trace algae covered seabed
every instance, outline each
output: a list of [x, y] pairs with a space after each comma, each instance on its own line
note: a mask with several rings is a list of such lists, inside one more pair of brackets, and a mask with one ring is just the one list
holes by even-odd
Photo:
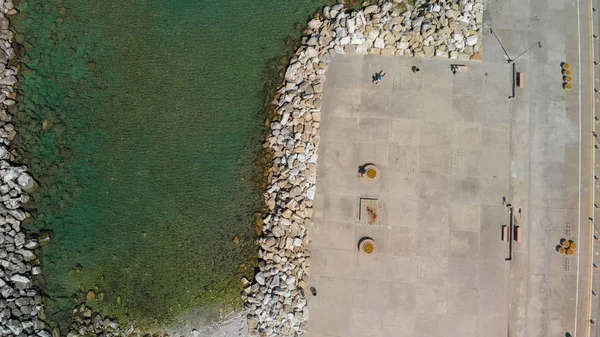
[[[95, 309], [122, 320], [136, 320], [141, 327], [162, 324], [189, 309], [200, 306], [235, 305], [239, 294], [239, 275], [251, 273], [255, 250], [252, 214], [261, 208], [260, 192], [255, 183], [261, 174], [257, 159], [264, 131], [264, 86], [269, 62], [292, 48], [284, 43], [285, 38], [300, 36], [293, 23], [303, 22], [325, 2], [316, 0], [209, 1], [195, 0], [150, 1], [24, 0], [16, 4], [21, 12], [13, 18], [22, 69], [19, 103], [14, 110], [20, 128], [17, 143], [19, 161], [27, 164], [41, 185], [30, 206], [35, 219], [29, 224], [31, 232], [51, 231], [53, 243], [43, 248], [44, 287], [49, 298], [46, 310], [47, 317], [65, 323], [72, 307], [85, 300]], [[97, 295], [86, 299], [89, 289]]]

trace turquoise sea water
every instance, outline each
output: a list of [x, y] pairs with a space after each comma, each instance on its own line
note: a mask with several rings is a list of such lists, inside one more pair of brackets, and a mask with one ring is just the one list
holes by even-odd
[[252, 214], [262, 207], [260, 192], [255, 185], [261, 174], [257, 160], [264, 132], [265, 81], [278, 79], [269, 75], [269, 60], [283, 56], [292, 47], [284, 42], [286, 37], [299, 37], [300, 31], [293, 24], [306, 22], [310, 15], [329, 1], [313, 0], [210, 1], [202, 0], [53, 0], [23, 0], [16, 4], [21, 13], [13, 18], [22, 69], [19, 103], [13, 112], [21, 130], [16, 145], [20, 161], [28, 164], [41, 185], [30, 206], [35, 218], [29, 226], [33, 232], [50, 231], [53, 241], [41, 254], [45, 278], [42, 283], [48, 295], [47, 316], [64, 323], [72, 308], [91, 290], [100, 296], [87, 302], [97, 310], [123, 320], [135, 320], [142, 325], [160, 324], [198, 305], [235, 304], [240, 290], [239, 275], [252, 273], [252, 262], [255, 251]]

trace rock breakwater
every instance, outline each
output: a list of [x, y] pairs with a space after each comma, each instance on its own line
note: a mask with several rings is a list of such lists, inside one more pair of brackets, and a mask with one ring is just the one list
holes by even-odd
[[11, 122], [12, 118], [9, 108], [15, 104], [18, 68], [9, 61], [15, 58], [15, 51], [12, 46], [13, 34], [9, 29], [9, 16], [17, 13], [11, 1], [0, 0], [0, 192], [0, 336], [34, 336], [47, 337], [51, 336], [40, 318], [43, 309], [42, 296], [39, 290], [34, 284], [34, 278], [41, 274], [42, 270], [35, 251], [39, 246], [38, 239], [28, 238], [20, 223], [31, 216], [20, 207], [29, 201], [28, 193], [34, 190], [38, 185], [27, 172], [27, 167], [15, 165], [11, 142], [17, 135], [15, 127]]
[[263, 336], [296, 336], [306, 332], [306, 322], [310, 317], [307, 305], [307, 297], [310, 292], [310, 271], [311, 265], [308, 233], [312, 225], [313, 201], [316, 189], [317, 151], [320, 141], [321, 99], [328, 66], [335, 54], [353, 53], [426, 58], [437, 57], [464, 60], [482, 60], [481, 40], [484, 7], [482, 0], [416, 0], [413, 5], [402, 1], [382, 2], [355, 10], [349, 9], [340, 4], [324, 8], [321, 14], [309, 21], [302, 41], [285, 72], [285, 82], [278, 91], [275, 100], [277, 115], [271, 123], [271, 130], [265, 145], [273, 154], [273, 163], [268, 176], [268, 186], [264, 196], [268, 211], [263, 221], [262, 235], [259, 241], [259, 269], [253, 281], [243, 280], [245, 288], [242, 297], [246, 302], [249, 328], [253, 333]]

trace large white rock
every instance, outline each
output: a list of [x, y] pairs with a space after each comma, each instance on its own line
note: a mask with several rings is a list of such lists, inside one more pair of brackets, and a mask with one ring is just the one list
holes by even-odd
[[15, 319], [11, 319], [6, 323], [6, 327], [7, 327], [11, 330], [14, 335], [20, 335], [23, 330], [21, 322]]
[[296, 62], [292, 64], [286, 69], [285, 78], [285, 79], [289, 81], [293, 81], [295, 79], [297, 70], [298, 70], [301, 65], [299, 62]]
[[10, 155], [9, 156], [9, 151], [7, 150], [5, 146], [0, 146], [0, 159], [9, 159]]
[[19, 209], [13, 209], [15, 210], [10, 210], [10, 215], [11, 215], [16, 219], [20, 221], [21, 221], [25, 220], [26, 216], [26, 214], [23, 210]]
[[354, 19], [352, 19], [348, 18], [346, 21], [346, 27], [348, 31], [349, 34], [353, 34], [356, 29], [356, 23]]
[[331, 10], [339, 11], [343, 9], [344, 5], [339, 3], [334, 5], [331, 8]]
[[367, 35], [367, 38], [370, 39], [374, 40], [375, 39], [379, 36], [380, 33], [379, 30], [374, 30], [370, 31]]
[[18, 274], [14, 274], [10, 279], [12, 282], [20, 284], [28, 284], [31, 282], [30, 279], [25, 276], [23, 276]]
[[318, 45], [319, 40], [317, 36], [311, 36], [311, 37], [307, 42], [306, 44], [310, 46], [314, 46]]
[[384, 13], [388, 12], [392, 7], [394, 5], [390, 2], [385, 2], [382, 6], [380, 13]]
[[30, 192], [36, 189], [37, 185], [34, 179], [28, 174], [24, 172], [25, 173], [21, 173], [17, 179], [17, 183], [22, 187], [25, 192]]
[[424, 19], [425, 18], [421, 16], [419, 17], [418, 17], [414, 20], [412, 22], [412, 26], [413, 28], [418, 27], [420, 27]]
[[358, 45], [355, 50], [355, 53], [360, 54], [367, 54], [368, 50], [366, 46], [363, 44], [359, 45]]
[[21, 249], [17, 251], [17, 253], [23, 256], [24, 261], [28, 262], [31, 261], [35, 260], [36, 258], [35, 254], [31, 251], [26, 249]]
[[290, 286], [294, 285], [296, 281], [296, 277], [292, 275], [291, 275], [285, 280], [287, 281], [285, 281], [288, 286]]
[[39, 337], [52, 337], [52, 336], [49, 332], [45, 330], [42, 330], [37, 333]]
[[409, 48], [410, 45], [409, 42], [405, 41], [402, 41], [397, 44], [398, 49], [404, 50]]
[[473, 46], [478, 42], [478, 38], [477, 35], [471, 35], [467, 37], [466, 41], [466, 45], [469, 46]]
[[308, 307], [305, 306], [302, 311], [302, 319], [305, 321], [309, 319], [309, 311]]
[[308, 27], [311, 29], [319, 29], [317, 28], [321, 27], [322, 23], [320, 20], [316, 19], [312, 19], [312, 20], [308, 22]]
[[261, 272], [260, 272], [255, 275], [255, 279], [259, 285], [265, 285], [265, 277], [263, 273]]
[[39, 245], [39, 243], [34, 239], [30, 240], [23, 246], [28, 249], [36, 249]]
[[364, 13], [366, 15], [377, 12], [379, 9], [378, 5], [372, 4], [374, 5], [370, 5], [366, 7], [365, 6]]
[[344, 37], [348, 35], [347, 29], [344, 27], [337, 27], [335, 30], [336, 37], [340, 37], [338, 38]]
[[351, 42], [349, 42], [353, 45], [360, 45], [364, 44], [366, 40], [364, 38], [360, 37], [352, 37]]
[[357, 17], [357, 26], [361, 26], [362, 25], [363, 27], [367, 25], [367, 21], [363, 12], [359, 12], [356, 17]]
[[18, 82], [15, 76], [11, 75], [0, 79], [0, 85], [11, 85], [11, 86]]
[[305, 56], [309, 58], [312, 58], [318, 56], [318, 52], [315, 48], [311, 47], [308, 47], [305, 52]]
[[380, 48], [381, 49], [385, 48], [385, 43], [383, 39], [381, 38], [376, 38], [374, 43], [374, 47], [376, 48]]
[[14, 167], [11, 167], [7, 169], [5, 174], [3, 178], [4, 182], [8, 182], [13, 180], [19, 176], [21, 172], [22, 171]]
[[310, 187], [307, 191], [307, 198], [311, 200], [313, 200], [315, 195], [316, 189], [316, 188], [317, 187], [314, 186]]
[[288, 123], [290, 116], [291, 115], [287, 112], [286, 111], [283, 115], [280, 123], [283, 125], [286, 125]]

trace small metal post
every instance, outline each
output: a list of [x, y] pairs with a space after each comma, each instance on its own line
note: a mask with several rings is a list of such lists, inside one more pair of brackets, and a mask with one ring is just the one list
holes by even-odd
[[511, 204], [506, 204], [509, 209], [509, 228], [508, 232], [509, 248], [509, 255], [505, 260], [507, 261], [512, 261], [513, 241], [514, 226], [513, 219], [513, 208]]
[[512, 95], [507, 97], [510, 99], [515, 98], [516, 92], [516, 70], [515, 63], [512, 63]]

